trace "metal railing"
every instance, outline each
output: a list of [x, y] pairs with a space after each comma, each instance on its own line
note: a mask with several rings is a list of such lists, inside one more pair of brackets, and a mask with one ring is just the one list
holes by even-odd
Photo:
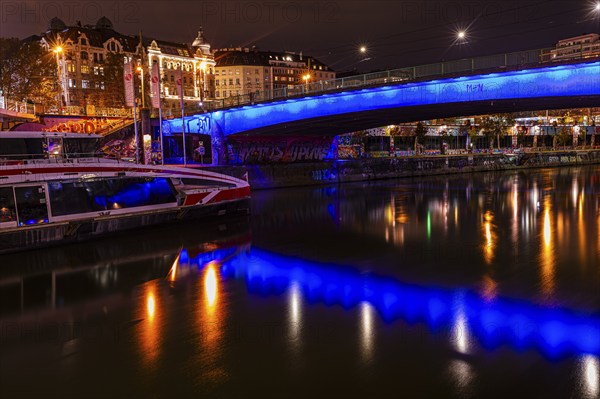
[[5, 98], [0, 96], [0, 108], [5, 110], [25, 114], [35, 114], [35, 108], [34, 104], [28, 103], [24, 101], [17, 101], [10, 99]]
[[[282, 99], [334, 92], [347, 89], [352, 89], [420, 80], [425, 78], [442, 77], [475, 72], [496, 72], [509, 69], [530, 67], [548, 63], [554, 63], [551, 51], [553, 47], [531, 50], [463, 59], [403, 68], [361, 75], [352, 76], [330, 80], [326, 80], [296, 85], [292, 87], [228, 97], [223, 99], [213, 100], [204, 104], [203, 112], [259, 103]], [[583, 55], [569, 60], [560, 59], [560, 62], [571, 61], [583, 58]]]

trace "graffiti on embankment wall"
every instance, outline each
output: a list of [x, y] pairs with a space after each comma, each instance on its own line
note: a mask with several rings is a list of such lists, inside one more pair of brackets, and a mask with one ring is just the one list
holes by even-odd
[[325, 160], [331, 149], [333, 137], [257, 137], [242, 136], [238, 137], [230, 137], [226, 140], [228, 164], [251, 164], [274, 163], [311, 162]]

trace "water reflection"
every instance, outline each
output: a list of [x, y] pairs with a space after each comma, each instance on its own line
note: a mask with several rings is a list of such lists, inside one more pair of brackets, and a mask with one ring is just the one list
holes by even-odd
[[364, 362], [369, 362], [373, 357], [375, 336], [373, 315], [374, 317], [374, 311], [372, 306], [369, 302], [363, 301], [360, 305], [360, 329], [361, 343], [360, 347], [361, 351], [361, 356]]
[[157, 312], [157, 295], [158, 279], [145, 284], [142, 288], [142, 292], [141, 301], [138, 313], [140, 318], [139, 339], [142, 358], [145, 367], [150, 368], [154, 366], [160, 353], [161, 329], [161, 325], [162, 321], [160, 316]]
[[[244, 259], [223, 269], [228, 276], [243, 279], [252, 286], [252, 291], [264, 295], [280, 293], [282, 285], [289, 287], [293, 282], [299, 286], [304, 296], [312, 302], [320, 301], [329, 305], [337, 304], [349, 309], [360, 305], [361, 317], [361, 346], [365, 355], [371, 354], [373, 336], [371, 307], [376, 310], [383, 319], [389, 322], [400, 319], [410, 322], [423, 322], [432, 327], [453, 326], [453, 344], [459, 353], [468, 354], [471, 349], [471, 334], [486, 347], [494, 347], [505, 343], [519, 349], [532, 347], [552, 357], [570, 353], [600, 354], [600, 318], [572, 313], [566, 309], [548, 308], [528, 303], [498, 298], [491, 301], [471, 292], [449, 290], [405, 284], [388, 277], [364, 275], [357, 271], [279, 255], [254, 248], [251, 255], [243, 255]], [[461, 298], [457, 307], [452, 305], [457, 296]]]
[[551, 297], [555, 289], [555, 249], [553, 235], [554, 228], [553, 230], [551, 215], [552, 207], [549, 196], [544, 200], [543, 219], [542, 227], [543, 226], [540, 254], [540, 284], [542, 292], [547, 299]]
[[300, 286], [295, 280], [290, 283], [288, 306], [288, 336], [290, 347], [296, 356], [301, 346], [302, 316], [302, 302]]
[[600, 394], [600, 361], [598, 357], [599, 356], [587, 355], [582, 358], [580, 365], [581, 369], [579, 373], [581, 381], [582, 395], [585, 398], [597, 398]]
[[497, 236], [495, 232], [495, 225], [493, 224], [494, 216], [493, 212], [489, 211], [484, 212], [483, 219], [484, 219], [483, 226], [484, 239], [483, 250], [485, 262], [489, 265], [493, 262], [496, 245]]

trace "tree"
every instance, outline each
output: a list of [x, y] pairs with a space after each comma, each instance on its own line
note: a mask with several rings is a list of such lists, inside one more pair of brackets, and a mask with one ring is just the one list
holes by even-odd
[[423, 145], [424, 143], [427, 132], [427, 128], [424, 126], [422, 122], [418, 122], [416, 125], [415, 130], [415, 155], [417, 152], [417, 148], [419, 144]]
[[15, 90], [14, 79], [18, 71], [17, 53], [19, 52], [20, 42], [17, 38], [0, 38], [0, 89], [5, 97], [12, 98]]
[[502, 115], [497, 114], [483, 117], [480, 126], [481, 130], [483, 134], [488, 140], [490, 144], [490, 149], [493, 148], [493, 142], [494, 138], [496, 139], [497, 147], [500, 150], [500, 138], [505, 136], [507, 132], [514, 124], [514, 116], [510, 114]]
[[0, 42], [0, 87], [5, 97], [21, 101], [27, 100], [36, 103], [46, 104], [53, 101], [56, 97], [58, 88], [57, 73], [57, 67], [53, 57], [37, 42], [24, 43], [12, 38], [7, 39], [3, 38]]
[[572, 136], [571, 130], [569, 126], [565, 126], [563, 125], [558, 129], [558, 133], [556, 136], [555, 144], [562, 147], [566, 147], [567, 144], [569, 140]]

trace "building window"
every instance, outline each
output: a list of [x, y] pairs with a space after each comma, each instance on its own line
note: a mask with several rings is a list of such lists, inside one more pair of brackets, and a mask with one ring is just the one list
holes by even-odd
[[76, 68], [75, 64], [72, 63], [68, 63], [68, 72], [74, 73], [76, 72]]
[[81, 73], [84, 74], [89, 74], [90, 70], [88, 65], [82, 65], [81, 68]]
[[219, 79], [215, 80], [215, 86], [219, 86], [219, 80], [217, 80]]
[[233, 79], [229, 79], [229, 84], [230, 86], [233, 85]]
[[86, 89], [89, 88], [89, 81], [87, 80], [82, 80], [82, 88]]
[[87, 39], [83, 38], [81, 38], [80, 41], [81, 45], [87, 46], [86, 45], [88, 44]]
[[215, 93], [215, 97], [219, 97], [219, 92], [218, 89]]
[[76, 80], [74, 79], [69, 79], [69, 80], [68, 84], [69, 88], [74, 88], [78, 87], [76, 85]]
[[84, 51], [83, 50], [80, 54], [81, 61], [82, 60], [88, 60], [88, 53]]
[[222, 82], [222, 83], [225, 87], [227, 83], [227, 79], [223, 79]]
[[236, 78], [236, 85], [240, 85], [240, 79], [238, 78]]

